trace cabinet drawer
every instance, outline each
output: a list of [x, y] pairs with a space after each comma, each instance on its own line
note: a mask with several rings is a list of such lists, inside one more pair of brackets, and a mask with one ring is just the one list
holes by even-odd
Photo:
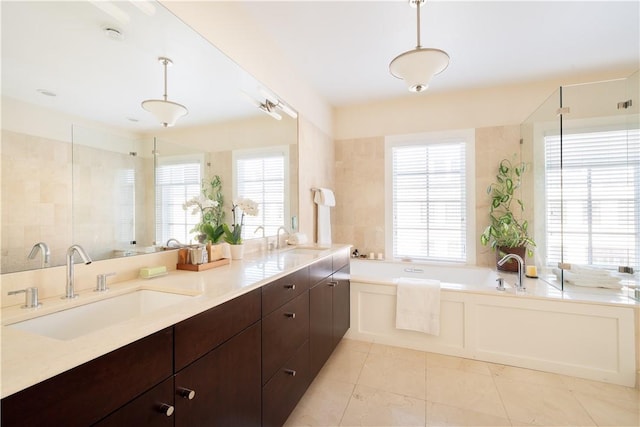
[[310, 382], [309, 371], [309, 344], [307, 340], [273, 377], [269, 381], [263, 388], [262, 394], [263, 402], [263, 412], [262, 425], [265, 427], [276, 426], [282, 426], [306, 390]]
[[149, 426], [158, 427], [173, 427], [174, 423], [174, 391], [173, 376], [118, 410], [94, 426], [99, 427], [118, 427], [127, 426], [145, 427]]
[[310, 265], [310, 280], [311, 286], [321, 281], [333, 273], [333, 264], [332, 257], [327, 257], [317, 261]]
[[271, 377], [295, 351], [304, 342], [309, 338], [309, 294], [306, 290], [305, 293], [276, 310], [263, 319], [262, 346], [263, 369], [262, 374], [263, 384], [267, 382]]
[[309, 268], [307, 267], [297, 271], [266, 285], [262, 289], [262, 311], [263, 315], [267, 315], [283, 304], [298, 296], [307, 290], [309, 286]]
[[67, 427], [91, 425], [171, 376], [173, 372], [172, 367], [172, 329], [168, 328], [151, 335], [10, 396], [2, 400], [2, 426], [63, 426]]
[[175, 325], [175, 370], [178, 371], [259, 320], [261, 316], [261, 290], [257, 289], [247, 294], [243, 295], [179, 323]]

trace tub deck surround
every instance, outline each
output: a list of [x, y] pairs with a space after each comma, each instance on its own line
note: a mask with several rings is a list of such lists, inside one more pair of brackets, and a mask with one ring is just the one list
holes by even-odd
[[[437, 266], [409, 263], [351, 260], [351, 328], [345, 337], [366, 341], [556, 373], [633, 387], [637, 382], [636, 373], [639, 367], [637, 323], [640, 316], [640, 304], [631, 299], [613, 294], [577, 291], [564, 293], [540, 280], [525, 279], [526, 293], [516, 292], [513, 286], [515, 274], [501, 274], [507, 285], [507, 291], [496, 291], [497, 273], [487, 268], [469, 267]], [[398, 277], [419, 277], [441, 280], [441, 331], [438, 337], [416, 332], [395, 329], [396, 284]]]
[[[87, 290], [79, 292], [80, 296], [73, 300], [62, 300], [58, 296], [42, 299], [43, 307], [37, 310], [21, 309], [19, 305], [2, 308], [1, 336], [2, 376], [1, 394], [3, 398], [65, 371], [235, 298], [340, 251], [350, 249], [348, 245], [334, 244], [328, 249], [314, 253], [310, 251], [292, 251], [284, 250], [261, 255], [257, 254], [218, 268], [201, 272], [173, 270], [165, 276], [149, 279], [136, 279], [108, 285], [110, 290], [104, 294]], [[193, 295], [189, 300], [177, 303], [133, 319], [106, 326], [102, 329], [70, 340], [59, 340], [18, 330], [6, 326], [21, 321], [142, 289], [165, 291]]]

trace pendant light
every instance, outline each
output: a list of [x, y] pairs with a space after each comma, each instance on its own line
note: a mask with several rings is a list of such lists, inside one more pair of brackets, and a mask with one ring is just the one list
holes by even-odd
[[425, 0], [409, 0], [410, 5], [415, 5], [417, 12], [417, 44], [416, 48], [405, 52], [399, 55], [392, 60], [389, 66], [390, 71], [392, 75], [405, 81], [409, 91], [416, 92], [421, 92], [427, 89], [432, 77], [446, 69], [449, 63], [449, 55], [443, 50], [432, 48], [422, 48], [420, 38], [420, 9]]
[[188, 111], [186, 107], [180, 104], [167, 100], [167, 67], [173, 63], [169, 58], [161, 57], [157, 60], [163, 65], [164, 71], [164, 92], [163, 99], [152, 99], [143, 101], [141, 105], [146, 110], [153, 114], [160, 123], [165, 127], [170, 127], [174, 125], [178, 118], [188, 114]]

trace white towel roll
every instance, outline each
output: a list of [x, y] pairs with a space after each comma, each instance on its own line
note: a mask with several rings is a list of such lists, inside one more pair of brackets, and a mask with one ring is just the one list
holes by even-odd
[[335, 206], [335, 196], [332, 190], [325, 188], [318, 188], [315, 194], [314, 198], [314, 202], [319, 205], [327, 206], [331, 207]]

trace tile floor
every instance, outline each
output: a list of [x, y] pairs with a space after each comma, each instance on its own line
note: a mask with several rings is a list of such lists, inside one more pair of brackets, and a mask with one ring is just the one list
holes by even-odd
[[640, 426], [640, 394], [638, 390], [614, 385], [537, 371], [359, 341], [343, 339], [286, 422], [285, 427], [302, 426], [616, 426]]

